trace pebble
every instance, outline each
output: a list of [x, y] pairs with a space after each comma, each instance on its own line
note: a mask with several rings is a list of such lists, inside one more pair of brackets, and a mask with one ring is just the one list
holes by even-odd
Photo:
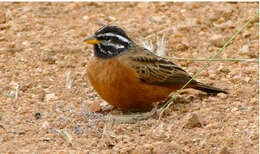
[[248, 45], [244, 45], [241, 49], [241, 53], [245, 54], [249, 52], [249, 46]]
[[258, 99], [255, 97], [250, 99], [250, 103], [255, 104], [259, 103], [258, 102]]
[[230, 73], [232, 71], [228, 68], [226, 67], [228, 66], [222, 66], [224, 65], [220, 64], [217, 70], [226, 74]]
[[35, 114], [35, 118], [38, 119], [42, 118], [41, 117], [41, 113], [40, 112], [36, 112]]
[[237, 107], [233, 107], [231, 110], [231, 112], [235, 112], [239, 110]]
[[185, 43], [181, 43], [177, 45], [176, 46], [177, 51], [184, 51], [188, 49], [189, 48], [188, 45], [184, 44]]
[[56, 95], [53, 93], [49, 93], [51, 94], [46, 94], [45, 97], [45, 101], [47, 101], [48, 103], [48, 101], [56, 98]]
[[21, 43], [26, 47], [27, 47], [29, 46], [29, 42], [28, 41], [25, 41]]
[[216, 34], [212, 36], [209, 41], [211, 44], [212, 45], [217, 47], [221, 47], [225, 44], [224, 37], [223, 36], [219, 34]]
[[210, 79], [215, 80], [216, 78], [216, 74], [212, 73], [210, 73], [209, 77]]
[[88, 111], [92, 113], [96, 112], [100, 112], [102, 110], [100, 104], [96, 101], [95, 101], [88, 107]]
[[227, 95], [223, 93], [218, 93], [217, 96], [223, 99], [226, 99], [227, 97]]
[[251, 37], [251, 33], [247, 31], [246, 30], [243, 34], [242, 32], [242, 36], [245, 38], [249, 37], [250, 35]]
[[244, 80], [245, 81], [248, 83], [251, 79], [250, 77], [245, 77]]
[[1, 11], [0, 14], [0, 24], [2, 24], [6, 23], [6, 15], [4, 11]]
[[45, 128], [47, 128], [49, 125], [48, 121], [46, 121], [42, 123], [42, 127]]
[[219, 154], [230, 154], [230, 153], [227, 148], [228, 147], [224, 147], [220, 150]]
[[240, 111], [247, 110], [248, 110], [248, 107], [244, 106], [243, 106], [239, 108]]
[[163, 22], [163, 17], [161, 16], [155, 16], [151, 18], [150, 17], [150, 21], [153, 23], [156, 22], [154, 23], [159, 23]]
[[88, 20], [90, 18], [87, 16], [83, 16], [82, 20], [83, 19], [84, 20]]
[[105, 19], [110, 22], [118, 20], [116, 18], [112, 16], [109, 16]]
[[0, 30], [5, 30], [10, 28], [10, 25], [6, 24], [0, 24]]
[[104, 25], [105, 23], [106, 22], [102, 19], [98, 21], [97, 24], [100, 25]]
[[188, 128], [201, 127], [202, 125], [202, 123], [198, 115], [199, 114], [193, 113], [189, 118], [185, 126]]

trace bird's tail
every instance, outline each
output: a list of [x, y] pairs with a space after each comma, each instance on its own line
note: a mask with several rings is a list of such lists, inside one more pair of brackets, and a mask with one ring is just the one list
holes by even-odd
[[198, 82], [196, 83], [198, 84], [195, 84], [191, 87], [195, 89], [196, 89], [209, 93], [216, 93], [214, 94], [219, 93], [223, 93], [228, 94], [228, 92], [218, 88], [211, 86]]

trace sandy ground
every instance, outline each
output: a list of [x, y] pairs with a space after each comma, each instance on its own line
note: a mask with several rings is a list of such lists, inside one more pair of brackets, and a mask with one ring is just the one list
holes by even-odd
[[[38, 3], [14, 3], [0, 2], [0, 9], [0, 153], [56, 153], [160, 153], [219, 153], [223, 154], [232, 153], [253, 154], [259, 151], [258, 114], [259, 90], [258, 62], [234, 62], [230, 61], [214, 62], [196, 79], [200, 81], [230, 91], [229, 95], [221, 94], [210, 96], [195, 90], [188, 90], [181, 94], [175, 102], [165, 113], [160, 121], [155, 117], [129, 124], [116, 123], [109, 120], [105, 121], [92, 116], [85, 116], [91, 103], [102, 103], [101, 107], [105, 109], [111, 107], [102, 101], [87, 81], [86, 72], [86, 63], [92, 55], [92, 46], [86, 45], [82, 40], [86, 37], [91, 35], [99, 28], [104, 25], [111, 24], [121, 26], [137, 43], [140, 38], [148, 37], [155, 44], [157, 36], [166, 38], [167, 56], [173, 56], [185, 58], [207, 58], [213, 55], [259, 8], [258, 3], [168, 3], [164, 2], [158, 3], [145, 2], [141, 3], [83, 3], [79, 2], [65, 3], [54, 3], [50, 2]], [[225, 58], [236, 58], [259, 59], [259, 19], [255, 19], [219, 56]], [[205, 63], [201, 61], [190, 61], [172, 60], [192, 74], [196, 73]], [[198, 118], [199, 125], [189, 126], [192, 115]], [[124, 114], [119, 110], [117, 110], [102, 114]]]

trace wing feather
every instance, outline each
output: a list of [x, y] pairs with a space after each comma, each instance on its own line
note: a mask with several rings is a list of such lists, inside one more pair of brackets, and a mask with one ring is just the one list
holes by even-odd
[[[138, 49], [132, 52], [136, 52], [130, 55], [133, 55], [129, 57], [131, 62], [132, 67], [133, 67], [137, 74], [140, 81], [150, 84], [152, 84], [164, 86], [169, 86], [177, 84], [185, 84], [191, 77], [187, 72], [180, 67], [175, 64], [174, 63], [156, 55], [146, 49], [142, 48]], [[197, 81], [192, 81], [195, 82]]]

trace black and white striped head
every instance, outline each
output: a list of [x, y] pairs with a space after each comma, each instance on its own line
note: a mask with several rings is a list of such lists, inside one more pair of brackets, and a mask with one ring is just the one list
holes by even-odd
[[108, 58], [116, 56], [120, 54], [125, 51], [134, 45], [134, 43], [120, 27], [116, 26], [105, 26], [101, 28], [94, 34], [94, 35], [85, 39], [84, 41], [89, 44], [93, 44], [94, 46], [95, 56], [102, 58]]

